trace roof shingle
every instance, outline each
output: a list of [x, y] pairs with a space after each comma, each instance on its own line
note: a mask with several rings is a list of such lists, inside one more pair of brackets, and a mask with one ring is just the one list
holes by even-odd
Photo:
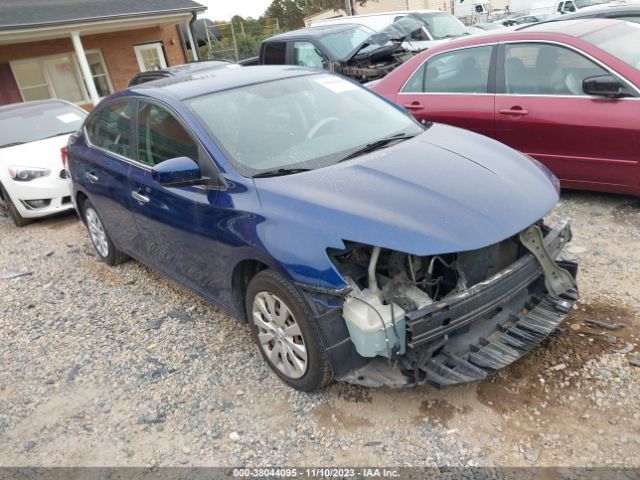
[[204, 10], [204, 6], [192, 0], [48, 0], [1, 0], [0, 5], [0, 30], [45, 26], [70, 23], [98, 21], [111, 18], [160, 15], [160, 14]]

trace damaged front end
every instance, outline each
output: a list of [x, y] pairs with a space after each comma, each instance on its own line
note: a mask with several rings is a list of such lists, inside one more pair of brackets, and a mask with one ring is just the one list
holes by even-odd
[[551, 229], [539, 221], [515, 236], [478, 250], [421, 257], [355, 243], [347, 243], [345, 250], [329, 252], [334, 263], [350, 286], [342, 302], [341, 317], [348, 331], [348, 339], [328, 348], [328, 354], [341, 362], [342, 368], [334, 369], [337, 379], [363, 385], [400, 387], [429, 384], [440, 388], [479, 380], [519, 359], [542, 341], [563, 321], [578, 297], [576, 284], [577, 264], [560, 258], [560, 252], [571, 239], [571, 229], [566, 221]]
[[414, 44], [416, 40], [421, 41], [429, 40], [424, 20], [416, 15], [409, 15], [396, 21], [378, 33], [371, 36], [347, 58], [333, 63], [330, 69], [360, 82], [364, 83], [383, 78], [386, 75], [427, 46], [420, 47], [420, 43]]

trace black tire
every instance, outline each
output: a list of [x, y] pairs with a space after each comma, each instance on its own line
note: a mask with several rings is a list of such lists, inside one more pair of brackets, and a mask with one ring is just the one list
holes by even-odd
[[[83, 220], [89, 231], [89, 235], [99, 259], [109, 265], [114, 266], [124, 262], [128, 257], [116, 248], [101, 220], [100, 216], [95, 208], [88, 199], [83, 202], [81, 208]], [[103, 252], [101, 254], [101, 248], [99, 248], [91, 233], [89, 225], [88, 215], [92, 216], [94, 213], [103, 229], [107, 251], [105, 256], [104, 252], [104, 248], [102, 248]]]
[[32, 220], [27, 218], [22, 217], [16, 208], [11, 199], [8, 193], [0, 183], [1, 193], [10, 216], [13, 222], [16, 227], [22, 227], [28, 224], [32, 223]]
[[[260, 272], [253, 277], [248, 286], [245, 301], [246, 314], [252, 327], [253, 338], [264, 359], [274, 372], [288, 385], [298, 390], [308, 392], [320, 390], [332, 381], [332, 373], [327, 357], [319, 339], [319, 335], [317, 331], [308, 306], [300, 294], [291, 283], [274, 270], [268, 269]], [[292, 378], [279, 369], [270, 359], [261, 344], [259, 337], [260, 330], [255, 324], [252, 312], [255, 296], [265, 292], [274, 295], [283, 302], [290, 311], [294, 322], [298, 325], [306, 348], [307, 358], [306, 372], [299, 378]]]

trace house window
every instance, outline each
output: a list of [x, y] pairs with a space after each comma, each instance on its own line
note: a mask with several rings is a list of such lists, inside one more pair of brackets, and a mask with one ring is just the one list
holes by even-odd
[[[90, 103], [90, 97], [80, 71], [76, 55], [72, 53], [64, 54], [11, 62], [11, 67], [24, 101], [37, 100], [52, 98], [59, 98], [75, 103]], [[110, 94], [113, 90], [101, 53], [97, 51], [87, 51], [86, 55], [90, 70], [98, 93], [101, 97]]]

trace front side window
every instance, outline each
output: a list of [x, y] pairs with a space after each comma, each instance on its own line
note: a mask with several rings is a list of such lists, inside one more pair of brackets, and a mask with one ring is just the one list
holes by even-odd
[[506, 93], [515, 94], [556, 95], [583, 95], [582, 82], [585, 78], [596, 75], [603, 75], [608, 73], [596, 64], [574, 51], [560, 46], [540, 43], [522, 43], [520, 44], [507, 44], [505, 48], [505, 87]]
[[242, 174], [248, 176], [278, 169], [300, 168], [313, 169], [325, 167], [338, 162], [371, 142], [396, 135], [415, 135], [423, 131], [422, 127], [411, 117], [362, 87], [337, 76], [319, 73], [254, 84], [205, 95], [188, 100], [187, 105], [198, 118], [201, 124]]
[[428, 60], [424, 66], [417, 70], [404, 87], [402, 91], [406, 93], [413, 92], [440, 93], [487, 93], [492, 51], [493, 46], [482, 46], [459, 50], [438, 55]]
[[322, 55], [312, 43], [308, 42], [294, 42], [294, 64], [296, 65], [322, 69], [324, 64], [324, 59]]
[[95, 146], [128, 158], [132, 158], [131, 137], [131, 122], [133, 107], [133, 102], [118, 102], [107, 105], [89, 119], [86, 125], [86, 131], [90, 142]]
[[264, 50], [264, 64], [269, 65], [282, 65], [286, 63], [286, 42], [270, 42], [265, 45]]
[[187, 157], [198, 162], [198, 146], [191, 136], [174, 116], [164, 108], [154, 104], [141, 101], [139, 105], [138, 120], [138, 135], [137, 144], [139, 161], [150, 166], [156, 165], [166, 160], [179, 157]]

